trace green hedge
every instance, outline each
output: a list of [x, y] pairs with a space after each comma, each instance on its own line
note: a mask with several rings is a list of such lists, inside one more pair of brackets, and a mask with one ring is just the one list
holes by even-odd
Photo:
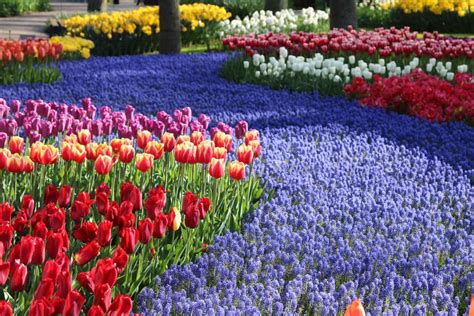
[[25, 12], [38, 11], [46, 11], [50, 9], [49, 0], [0, 0], [0, 17], [13, 16], [19, 15]]
[[437, 31], [442, 33], [463, 34], [474, 34], [474, 13], [467, 14], [463, 17], [458, 16], [456, 12], [444, 12], [440, 15], [437, 15], [428, 10], [418, 13], [405, 14], [402, 10], [397, 9], [389, 10], [373, 10], [366, 8], [359, 8], [358, 11], [359, 26], [365, 28], [388, 27], [394, 26], [398, 28], [409, 26], [412, 30], [421, 32], [425, 31], [430, 32]]

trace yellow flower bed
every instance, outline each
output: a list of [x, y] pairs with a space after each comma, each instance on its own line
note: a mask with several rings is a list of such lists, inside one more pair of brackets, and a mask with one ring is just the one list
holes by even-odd
[[[102, 34], [111, 39], [114, 34], [124, 34], [133, 35], [140, 33], [150, 36], [160, 32], [159, 21], [159, 7], [145, 7], [131, 11], [114, 12], [110, 13], [91, 14], [80, 16], [75, 16], [65, 20], [64, 24], [69, 35], [82, 36], [87, 32], [93, 32], [98, 35]], [[231, 15], [225, 8], [213, 5], [198, 3], [180, 5], [180, 11], [183, 31], [187, 31], [189, 27], [193, 31], [198, 28], [203, 28], [207, 22], [217, 22], [228, 19]]]
[[400, 9], [407, 13], [421, 12], [426, 9], [436, 14], [441, 14], [446, 11], [457, 12], [459, 16], [463, 16], [469, 13], [474, 13], [474, 0], [396, 0], [391, 7]]
[[87, 59], [90, 57], [90, 50], [94, 48], [94, 43], [90, 40], [78, 37], [64, 36], [55, 36], [50, 38], [50, 42], [56, 44], [61, 44], [65, 53], [75, 54], [79, 52], [82, 58]]

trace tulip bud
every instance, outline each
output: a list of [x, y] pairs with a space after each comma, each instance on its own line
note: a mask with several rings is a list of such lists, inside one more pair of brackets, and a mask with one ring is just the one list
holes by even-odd
[[210, 163], [214, 153], [214, 144], [212, 141], [208, 140], [204, 140], [197, 145], [196, 152], [196, 161], [199, 163], [206, 164]]
[[358, 299], [356, 299], [348, 306], [344, 314], [344, 316], [365, 316], [365, 311], [360, 300]]
[[7, 316], [13, 316], [13, 311], [11, 306], [9, 302], [7, 301], [2, 300], [1, 302], [0, 300], [0, 315]]
[[111, 221], [105, 220], [99, 224], [97, 232], [97, 241], [99, 245], [103, 247], [107, 246], [110, 242], [112, 234], [112, 228], [113, 224]]
[[145, 153], [141, 153], [136, 155], [136, 168], [140, 171], [144, 173], [148, 171], [152, 168], [153, 164], [154, 156], [150, 154]]
[[77, 136], [78, 142], [82, 145], [86, 145], [90, 143], [92, 139], [92, 136], [89, 130], [85, 129], [81, 129], [83, 130], [78, 131]]
[[191, 135], [190, 140], [194, 145], [198, 146], [204, 139], [203, 134], [199, 131], [193, 131]]
[[175, 139], [172, 133], [167, 132], [163, 134], [163, 135], [161, 138], [161, 143], [163, 143], [165, 152], [172, 152], [175, 146]]
[[224, 134], [226, 133], [219, 131], [214, 134], [213, 139], [214, 142], [216, 147], [221, 147], [226, 149], [228, 153], [229, 152], [230, 152], [232, 148], [232, 136], [228, 134]]
[[170, 213], [173, 213], [174, 215], [173, 221], [172, 222], [170, 226], [171, 226], [170, 228], [173, 232], [178, 230], [180, 227], [182, 219], [181, 213], [177, 208], [173, 207], [170, 209]]
[[24, 290], [26, 286], [27, 276], [28, 273], [27, 268], [25, 264], [19, 263], [14, 266], [12, 271], [10, 283], [10, 288], [12, 291], [19, 292]]
[[11, 157], [11, 153], [9, 149], [4, 148], [0, 148], [0, 170], [2, 170], [7, 168], [8, 158]]
[[133, 146], [129, 145], [122, 145], [119, 150], [118, 152], [119, 154], [119, 160], [124, 163], [129, 163], [132, 161], [135, 154], [135, 150], [134, 150]]
[[105, 175], [109, 173], [111, 170], [113, 166], [113, 159], [109, 156], [103, 155], [99, 155], [96, 160], [94, 166], [95, 169], [97, 173], [101, 175]]
[[153, 223], [149, 218], [145, 218], [139, 222], [138, 228], [139, 234], [139, 238], [140, 242], [144, 244], [148, 244], [150, 241], [152, 237], [153, 229]]
[[92, 241], [83, 247], [74, 255], [74, 259], [77, 265], [83, 265], [87, 263], [96, 257], [99, 253], [101, 248], [97, 241]]
[[164, 145], [161, 143], [156, 142], [158, 141], [150, 141], [146, 146], [144, 152], [153, 155], [154, 159], [155, 160], [156, 160], [160, 159], [163, 154], [164, 150]]
[[224, 159], [220, 159], [212, 158], [212, 159], [209, 165], [209, 173], [211, 176], [212, 177], [217, 179], [221, 178], [224, 174], [225, 170], [225, 161]]
[[229, 176], [233, 179], [239, 181], [245, 178], [245, 164], [241, 162], [237, 161], [234, 161], [229, 163], [228, 168]]
[[253, 158], [253, 151], [252, 146], [243, 144], [239, 146], [237, 153], [238, 161], [239, 161], [245, 164], [249, 164], [252, 162]]
[[146, 147], [147, 143], [151, 141], [152, 140], [152, 136], [150, 132], [146, 130], [142, 131], [137, 132], [137, 146], [142, 149], [143, 149]]
[[192, 160], [193, 151], [194, 144], [188, 141], [184, 141], [186, 142], [179, 143], [176, 145], [175, 152], [175, 160], [180, 163], [186, 163]]
[[14, 173], [19, 173], [24, 171], [24, 161], [20, 155], [16, 153], [7, 159], [7, 163], [6, 167], [7, 171]]
[[252, 131], [248, 131], [245, 135], [245, 144], [249, 145], [249, 142], [253, 140], [259, 140], [259, 132], [256, 130], [250, 130]]
[[9, 141], [9, 147], [12, 154], [18, 153], [16, 154], [18, 154], [22, 152], [25, 146], [23, 138], [16, 136], [12, 136]]
[[226, 160], [227, 156], [227, 150], [224, 148], [220, 147], [216, 147], [214, 150], [213, 154], [213, 158], [218, 159], [222, 159]]
[[86, 145], [86, 158], [89, 160], [96, 160], [98, 156], [97, 150], [99, 145], [96, 143], [90, 143]]
[[258, 158], [260, 156], [261, 152], [261, 146], [259, 140], [253, 140], [249, 142], [249, 144], [252, 148], [254, 158]]

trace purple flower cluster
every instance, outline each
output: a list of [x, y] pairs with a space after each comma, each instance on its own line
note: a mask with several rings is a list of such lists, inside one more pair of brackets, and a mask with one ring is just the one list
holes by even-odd
[[[242, 233], [229, 233], [217, 239], [204, 256], [194, 264], [173, 267], [156, 279], [156, 287], [144, 289], [137, 303], [143, 315], [170, 314], [312, 314], [335, 315], [356, 297], [361, 299], [369, 315], [467, 314], [468, 298], [474, 282], [474, 129], [461, 123], [433, 124], [411, 117], [361, 107], [343, 98], [324, 98], [314, 93], [294, 93], [270, 90], [260, 86], [232, 84], [218, 77], [219, 68], [226, 56], [222, 54], [175, 56], [144, 56], [113, 58], [97, 58], [82, 62], [65, 62], [60, 64], [64, 79], [56, 85], [19, 85], [0, 87], [0, 96], [7, 100], [37, 98], [73, 103], [87, 97], [116, 109], [118, 105], [133, 104], [139, 112], [156, 115], [159, 110], [169, 111], [189, 105], [195, 111], [208, 114], [214, 122], [223, 121], [235, 123], [245, 118], [252, 127], [262, 130], [265, 162], [258, 170], [267, 184], [266, 192], [275, 191], [274, 199], [260, 206], [248, 220]], [[236, 125], [235, 135], [246, 127], [241, 123]]]

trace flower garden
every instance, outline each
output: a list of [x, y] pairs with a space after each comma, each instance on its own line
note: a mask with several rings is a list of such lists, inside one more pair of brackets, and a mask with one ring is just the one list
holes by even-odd
[[[131, 11], [68, 17], [63, 35], [44, 40], [0, 41], [0, 233], [0, 309], [2, 315], [228, 315], [474, 315], [474, 39], [411, 31], [407, 28], [335, 29], [328, 31], [328, 13], [310, 8], [302, 11], [255, 12], [244, 18], [232, 17], [226, 8], [210, 4], [181, 4], [182, 42], [223, 51], [177, 55], [145, 54], [159, 50], [158, 7], [146, 7]], [[470, 14], [462, 3], [452, 8]]]

